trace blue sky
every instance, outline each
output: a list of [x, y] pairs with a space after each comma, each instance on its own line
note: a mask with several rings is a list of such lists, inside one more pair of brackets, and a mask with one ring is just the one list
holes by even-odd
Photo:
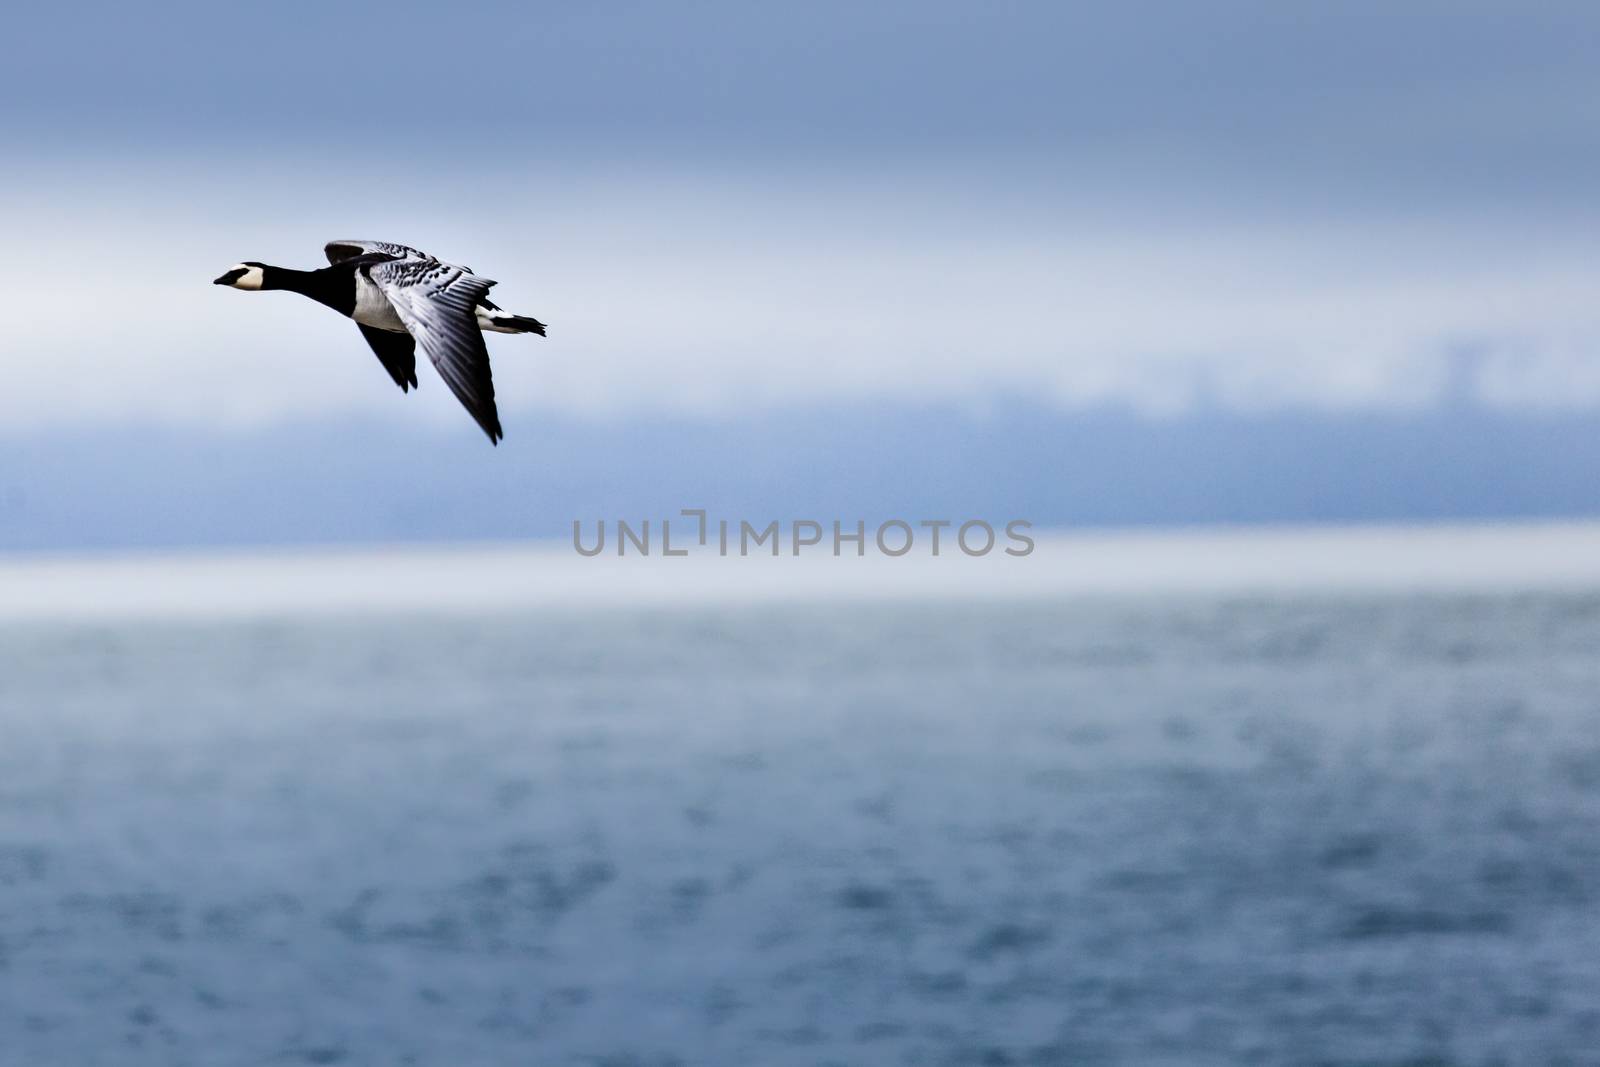
[[[67, 504], [105, 489], [89, 459], [25, 494], [18, 488], [41, 441], [80, 441], [83, 457], [165, 433], [204, 453], [209, 442], [270, 439], [269, 456], [356, 431], [470, 437], [473, 428], [427, 370], [419, 394], [398, 396], [347, 322], [287, 294], [244, 295], [205, 284], [240, 258], [311, 266], [330, 237], [367, 237], [412, 242], [499, 280], [498, 302], [550, 322], [550, 340], [491, 339], [508, 441], [500, 453], [461, 459], [529, 472], [563, 448], [604, 448], [606, 425], [717, 428], [781, 419], [801, 450], [847, 413], [879, 412], [887, 419], [1007, 419], [1020, 401], [1069, 437], [1112, 412], [1168, 426], [1233, 420], [1295, 439], [1296, 418], [1410, 425], [1433, 455], [1473, 429], [1439, 415], [1464, 406], [1496, 424], [1583, 429], [1600, 404], [1600, 279], [1595, 263], [1600, 17], [1589, 4], [1175, 4], [932, 4], [453, 5], [191, 4], [20, 9], [0, 47], [0, 212], [9, 251], [0, 269], [9, 317], [0, 410], [12, 495]], [[1139, 465], [1121, 451], [1100, 510], [1133, 521], [1239, 518], [1229, 509], [1124, 508], [1114, 500], [1157, 500], [1171, 473]], [[1485, 478], [1467, 512], [1588, 511], [1600, 503], [1558, 494], [1528, 503]], [[1283, 492], [1262, 466], [1218, 460], [1201, 500]], [[96, 540], [9, 509], [13, 544]], [[1060, 492], [1046, 464], [1018, 494], [1044, 511]], [[835, 475], [840, 494], [855, 500], [880, 474], [862, 466]], [[1555, 485], [1583, 449], [1533, 453]], [[153, 502], [150, 520], [182, 542], [185, 517]], [[714, 451], [735, 479], [741, 429]], [[224, 447], [238, 482], [263, 473]], [[901, 468], [935, 460], [913, 448], [896, 453]], [[1394, 511], [1374, 495], [1355, 514]], [[1265, 517], [1298, 515], [1287, 496]], [[307, 537], [333, 535], [309, 517]]]

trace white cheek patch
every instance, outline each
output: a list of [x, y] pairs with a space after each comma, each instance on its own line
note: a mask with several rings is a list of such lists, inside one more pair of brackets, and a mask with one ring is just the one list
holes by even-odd
[[237, 269], [242, 269], [246, 272], [233, 283], [234, 287], [245, 290], [261, 290], [264, 280], [264, 273], [260, 267], [250, 267], [240, 264]]

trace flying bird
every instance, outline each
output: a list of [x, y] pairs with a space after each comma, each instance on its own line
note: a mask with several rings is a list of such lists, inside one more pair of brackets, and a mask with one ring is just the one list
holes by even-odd
[[213, 282], [247, 291], [284, 290], [300, 293], [352, 319], [396, 385], [406, 392], [417, 385], [415, 351], [419, 345], [459, 401], [496, 445], [503, 435], [496, 407], [489, 359], [482, 331], [546, 335], [545, 325], [534, 318], [507, 313], [486, 298], [495, 281], [478, 277], [467, 267], [445, 262], [412, 247], [385, 242], [344, 240], [325, 245], [329, 266], [308, 272], [251, 261], [236, 264]]

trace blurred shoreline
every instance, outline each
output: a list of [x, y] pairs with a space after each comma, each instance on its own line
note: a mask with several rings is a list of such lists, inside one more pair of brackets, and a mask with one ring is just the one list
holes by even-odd
[[1038, 550], [1025, 557], [906, 556], [832, 556], [827, 546], [803, 556], [634, 555], [582, 558], [568, 541], [57, 555], [0, 555], [0, 620], [253, 617], [405, 611], [473, 613], [563, 608], [876, 600], [1027, 600], [1129, 595], [1383, 592], [1496, 593], [1600, 590], [1600, 521], [1458, 525], [1392, 525], [1037, 531]]

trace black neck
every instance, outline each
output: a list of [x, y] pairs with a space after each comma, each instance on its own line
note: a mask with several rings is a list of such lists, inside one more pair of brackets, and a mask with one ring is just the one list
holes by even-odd
[[262, 290], [289, 290], [308, 297], [347, 315], [351, 314], [354, 308], [354, 289], [348, 273], [329, 268], [313, 271], [305, 271], [267, 265], [262, 268]]

